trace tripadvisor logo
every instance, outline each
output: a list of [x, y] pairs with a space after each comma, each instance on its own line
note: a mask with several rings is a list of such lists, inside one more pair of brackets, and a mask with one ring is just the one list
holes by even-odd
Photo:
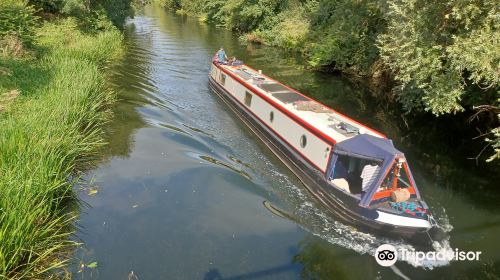
[[375, 254], [375, 258], [378, 264], [382, 266], [386, 267], [394, 265], [397, 259], [397, 252], [395, 247], [391, 245], [387, 244], [382, 244], [384, 245], [379, 246], [376, 251]]
[[398, 252], [395, 247], [389, 244], [383, 244], [376, 249], [374, 257], [379, 265], [386, 267], [394, 265], [400, 255], [400, 259], [405, 261], [407, 260], [420, 262], [425, 260], [430, 261], [478, 261], [482, 252], [480, 251], [463, 251], [456, 249], [453, 251], [439, 251], [441, 252], [430, 251], [426, 252], [422, 251], [409, 250], [405, 248], [400, 248]]

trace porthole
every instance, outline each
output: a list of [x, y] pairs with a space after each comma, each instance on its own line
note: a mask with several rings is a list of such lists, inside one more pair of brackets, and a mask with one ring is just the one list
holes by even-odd
[[221, 73], [220, 79], [221, 81], [221, 83], [224, 87], [226, 79], [226, 75], [225, 75]]
[[271, 111], [269, 117], [270, 122], [272, 123], [274, 119], [274, 113], [275, 112]]
[[303, 148], [305, 148], [307, 144], [307, 140], [306, 135], [302, 135], [300, 139], [300, 146]]
[[251, 105], [252, 98], [252, 94], [246, 91], [245, 93], [245, 97], [244, 102], [246, 106], [250, 107]]

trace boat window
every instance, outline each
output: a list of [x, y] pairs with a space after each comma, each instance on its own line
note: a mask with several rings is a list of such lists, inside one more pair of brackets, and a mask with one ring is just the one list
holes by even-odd
[[307, 144], [307, 140], [306, 135], [302, 135], [300, 139], [300, 146], [303, 148], [305, 148]]
[[269, 119], [271, 123], [273, 122], [274, 118], [274, 113], [272, 110], [270, 113]]
[[[406, 163], [398, 165], [397, 163], [392, 166], [390, 171], [382, 183], [380, 187], [380, 190], [385, 190], [399, 188], [407, 188], [412, 187], [411, 184], [406, 168], [405, 169]], [[397, 174], [397, 178], [396, 182], [394, 179], [396, 173]]]
[[221, 72], [220, 81], [221, 79], [221, 84], [224, 86], [225, 85], [226, 75], [222, 73]]
[[379, 203], [384, 200], [391, 199], [391, 195], [395, 190], [404, 188], [409, 191], [410, 195], [419, 197], [418, 191], [412, 178], [407, 164], [404, 159], [402, 160], [400, 159], [392, 163], [388, 170], [387, 176], [383, 180], [380, 186], [377, 191], [372, 198], [370, 204], [374, 204]]
[[362, 188], [363, 180], [361, 176], [363, 169], [366, 165], [375, 164], [377, 163], [369, 160], [354, 157], [350, 157], [345, 155], [338, 155], [338, 160], [335, 162], [335, 166], [332, 174], [330, 180], [339, 179], [344, 179], [347, 181], [351, 194], [362, 194]]
[[411, 182], [409, 178], [406, 170], [404, 169], [403, 168], [400, 172], [400, 177], [398, 179], [398, 187], [411, 187]]
[[244, 102], [246, 106], [250, 107], [251, 106], [252, 94], [247, 91], [245, 93], [245, 98]]

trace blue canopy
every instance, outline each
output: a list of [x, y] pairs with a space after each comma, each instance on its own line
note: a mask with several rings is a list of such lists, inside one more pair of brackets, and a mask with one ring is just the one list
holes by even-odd
[[365, 134], [361, 134], [351, 138], [338, 143], [335, 146], [334, 153], [368, 159], [372, 159], [378, 161], [383, 161], [387, 158], [391, 158], [395, 156], [404, 156], [403, 153], [396, 149], [390, 139], [376, 137], [371, 135]]
[[[395, 148], [391, 139], [381, 138], [366, 134], [361, 134], [337, 143], [334, 148], [333, 154], [342, 155], [376, 161], [380, 163], [380, 169], [376, 179], [374, 181], [360, 201], [359, 205], [363, 207], [368, 207], [373, 197], [388, 171], [392, 166], [396, 158], [405, 158], [403, 153]], [[417, 197], [420, 196], [415, 186]], [[413, 176], [410, 173], [409, 176]]]

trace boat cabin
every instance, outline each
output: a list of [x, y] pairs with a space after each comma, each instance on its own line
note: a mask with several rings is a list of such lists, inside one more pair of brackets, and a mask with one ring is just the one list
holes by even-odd
[[[396, 149], [390, 139], [375, 137], [368, 134], [360, 134], [338, 143], [334, 146], [333, 153], [327, 174], [327, 178], [333, 185], [358, 198], [360, 207], [375, 207], [386, 202], [390, 201], [392, 193], [399, 189], [407, 189], [411, 198], [420, 200], [420, 195], [407, 162], [403, 153]], [[372, 172], [367, 175], [363, 173], [364, 168]]]

